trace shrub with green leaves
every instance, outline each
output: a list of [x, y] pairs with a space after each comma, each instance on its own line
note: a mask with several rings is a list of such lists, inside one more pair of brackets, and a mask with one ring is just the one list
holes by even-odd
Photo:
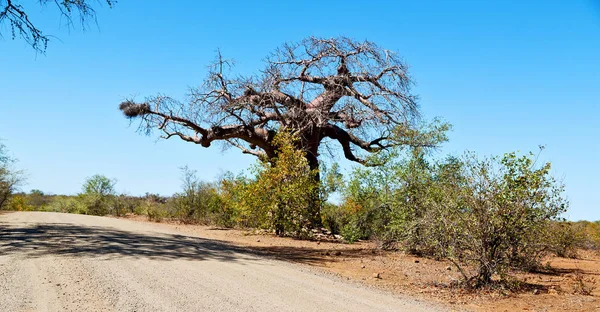
[[[505, 277], [510, 268], [531, 269], [538, 266], [541, 258], [552, 248], [552, 242], [547, 239], [548, 227], [566, 211], [568, 204], [562, 196], [564, 187], [551, 176], [549, 163], [537, 165], [533, 154], [519, 156], [512, 152], [501, 157], [481, 158], [470, 152], [461, 158], [450, 157], [442, 161], [433, 162], [428, 160], [422, 149], [414, 148], [405, 153], [396, 151], [380, 157], [385, 166], [373, 168], [359, 168], [353, 172], [344, 193], [344, 206], [349, 213], [345, 218], [346, 224], [342, 225], [342, 232], [352, 241], [358, 238], [377, 238], [384, 247], [400, 247], [411, 253], [442, 259], [450, 259], [464, 274], [465, 282], [472, 287], [489, 284], [494, 276]], [[468, 273], [467, 266], [474, 269], [475, 274]]]
[[31, 211], [35, 208], [34, 207], [28, 204], [26, 198], [23, 194], [16, 194], [12, 196], [11, 197], [4, 206], [7, 210], [16, 211]]
[[230, 189], [236, 193], [228, 196], [235, 198], [240, 215], [240, 221], [248, 226], [273, 230], [279, 235], [289, 235], [300, 236], [309, 226], [311, 218], [314, 214], [315, 204], [311, 195], [319, 191], [319, 186], [314, 179], [315, 172], [311, 171], [306, 160], [301, 151], [294, 147], [295, 137], [289, 133], [283, 132], [274, 137], [274, 144], [278, 147], [276, 157], [269, 162], [263, 161], [253, 168], [255, 179], [238, 179]]
[[377, 159], [372, 161], [386, 164], [372, 168], [356, 168], [352, 173], [344, 192], [344, 206], [351, 215], [345, 228], [347, 232], [354, 232], [353, 236], [357, 236], [363, 239], [373, 238], [378, 240], [384, 248], [398, 247], [399, 244], [415, 253], [422, 239], [419, 228], [419, 221], [424, 212], [425, 203], [429, 200], [429, 195], [433, 182], [433, 174], [422, 149], [413, 149], [408, 151], [394, 150], [388, 153], [377, 155]]
[[46, 206], [43, 207], [44, 211], [59, 212], [65, 213], [86, 214], [87, 212], [87, 207], [79, 200], [75, 197], [62, 195], [58, 195], [50, 197], [49, 202]]
[[[536, 166], [534, 154], [519, 156], [513, 152], [500, 157], [479, 159], [473, 154], [467, 154], [462, 161], [462, 176], [460, 186], [446, 193], [442, 201], [433, 201], [432, 212], [440, 217], [424, 219], [425, 235], [445, 244], [443, 253], [456, 264], [464, 275], [466, 282], [472, 286], [482, 286], [490, 283], [494, 275], [505, 278], [510, 268], [527, 269], [537, 267], [547, 249], [543, 234], [552, 220], [557, 220], [562, 213], [566, 211], [568, 204], [562, 196], [563, 186], [550, 175], [550, 163]], [[476, 267], [476, 274], [468, 275], [461, 267], [461, 263]]]
[[423, 236], [420, 229], [420, 221], [425, 211], [425, 207], [430, 198], [430, 193], [434, 184], [433, 165], [426, 159], [431, 147], [439, 146], [447, 140], [446, 132], [452, 127], [448, 124], [436, 119], [432, 123], [424, 124], [417, 130], [412, 130], [407, 137], [406, 145], [397, 146], [380, 153], [372, 155], [367, 162], [378, 166], [356, 168], [351, 174], [346, 187], [343, 191], [344, 199], [343, 204], [352, 215], [345, 227], [347, 232], [352, 232], [355, 237], [377, 239], [383, 248], [394, 248], [401, 247], [415, 253], [419, 251]]
[[576, 222], [583, 227], [585, 235], [584, 237], [584, 241], [581, 246], [585, 249], [600, 251], [600, 221], [588, 222], [590, 221], [580, 221]]
[[586, 248], [586, 246], [590, 241], [590, 237], [586, 232], [586, 228], [584, 223], [576, 222], [551, 222], [547, 228], [545, 236], [549, 251], [560, 257], [577, 258], [577, 248]]
[[112, 198], [112, 205], [111, 213], [116, 216], [120, 217], [129, 214], [141, 214], [139, 215], [145, 214], [142, 207], [143, 199], [139, 197], [126, 195], [127, 194], [121, 194]]
[[94, 176], [87, 178], [83, 185], [82, 190], [78, 197], [82, 205], [84, 205], [88, 214], [97, 215], [104, 215], [111, 212], [112, 205], [111, 205], [115, 195], [115, 191], [114, 186], [116, 182], [102, 175], [94, 175]]
[[8, 205], [10, 201], [11, 196], [16, 192], [25, 179], [23, 172], [14, 168], [16, 160], [8, 155], [8, 152], [5, 146], [0, 142], [0, 210], [4, 209]]
[[218, 224], [224, 226], [232, 226], [231, 217], [226, 210], [223, 209], [224, 205], [218, 190], [218, 185], [201, 181], [196, 175], [195, 171], [191, 170], [187, 167], [183, 167], [182, 170], [182, 192], [175, 194], [172, 199], [176, 212], [176, 217], [185, 222], [191, 223], [214, 224]]

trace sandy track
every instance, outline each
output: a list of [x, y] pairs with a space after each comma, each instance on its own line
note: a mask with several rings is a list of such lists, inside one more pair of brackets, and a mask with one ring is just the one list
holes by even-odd
[[213, 240], [184, 235], [171, 230], [161, 229], [146, 223], [91, 216], [36, 212], [14, 212], [0, 215], [0, 311], [435, 311], [444, 309], [437, 305], [384, 293], [315, 272], [303, 266], [263, 258], [247, 253], [244, 249]]

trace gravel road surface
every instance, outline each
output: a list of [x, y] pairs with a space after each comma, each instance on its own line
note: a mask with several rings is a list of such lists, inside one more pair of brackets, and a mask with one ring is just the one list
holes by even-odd
[[264, 258], [227, 243], [156, 228], [152, 224], [104, 217], [40, 212], [13, 212], [0, 214], [0, 311], [250, 311], [443, 311], [443, 306], [389, 294], [318, 272], [305, 266]]

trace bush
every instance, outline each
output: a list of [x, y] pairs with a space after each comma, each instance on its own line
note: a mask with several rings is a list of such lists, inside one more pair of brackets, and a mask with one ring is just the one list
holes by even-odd
[[123, 216], [129, 213], [141, 215], [145, 215], [146, 213], [142, 208], [142, 199], [138, 197], [129, 196], [122, 194], [114, 197], [113, 196], [111, 206], [110, 213], [118, 217]]
[[163, 221], [164, 218], [167, 217], [167, 213], [165, 209], [161, 205], [161, 204], [154, 202], [147, 202], [143, 205], [145, 205], [145, 210], [150, 221], [159, 222]]
[[223, 183], [224, 193], [224, 202], [239, 213], [239, 223], [245, 226], [273, 230], [279, 235], [291, 235], [298, 236], [306, 234], [314, 213], [314, 206], [320, 204], [313, 201], [313, 194], [318, 194], [319, 186], [314, 179], [315, 172], [311, 171], [302, 151], [296, 150], [293, 145], [295, 138], [290, 133], [280, 133], [274, 139], [274, 143], [278, 148], [276, 158], [270, 163], [262, 160], [254, 169], [254, 179], [240, 177]]
[[173, 204], [173, 200], [169, 198], [161, 196], [157, 194], [146, 193], [144, 197], [140, 200], [142, 201], [140, 210], [144, 212], [150, 221], [159, 222], [163, 221], [165, 219], [171, 219], [176, 217], [176, 210]]
[[359, 227], [357, 227], [355, 223], [348, 223], [344, 225], [343, 226], [341, 230], [341, 234], [345, 241], [351, 244], [359, 240], [360, 239], [365, 237], [364, 233], [363, 233]]
[[584, 237], [582, 242], [581, 247], [588, 250], [593, 250], [600, 251], [600, 221], [591, 222], [587, 221], [580, 221], [575, 223], [582, 228], [584, 233]]
[[87, 207], [80, 201], [76, 198], [69, 196], [62, 196], [53, 196], [49, 202], [44, 209], [45, 211], [60, 212], [64, 213], [87, 214]]
[[262, 214], [256, 213], [252, 213], [253, 209], [249, 204], [249, 202], [246, 197], [250, 190], [249, 186], [251, 181], [242, 175], [236, 176], [230, 173], [226, 173], [220, 181], [219, 188], [219, 195], [221, 203], [221, 223], [226, 226], [231, 227], [235, 225], [248, 228], [248, 227], [263, 228], [262, 225], [266, 223]]
[[10, 201], [11, 196], [17, 191], [20, 185], [24, 182], [25, 178], [23, 172], [15, 169], [14, 166], [16, 160], [10, 157], [4, 145], [0, 143], [0, 210], [4, 209]]
[[333, 203], [326, 202], [323, 206], [321, 213], [322, 221], [323, 226], [329, 230], [333, 234], [340, 234], [342, 227], [346, 225], [348, 221], [351, 216], [344, 206], [332, 204]]
[[434, 211], [438, 218], [427, 219], [425, 237], [432, 237], [436, 241], [448, 244], [443, 252], [460, 267], [459, 263], [474, 265], [477, 273], [471, 276], [464, 275], [466, 282], [473, 286], [480, 286], [491, 283], [493, 275], [497, 274], [502, 278], [506, 277], [509, 268], [526, 269], [537, 267], [546, 249], [546, 243], [542, 241], [543, 234], [550, 222], [566, 211], [567, 203], [562, 197], [563, 187], [550, 176], [550, 163], [536, 168], [533, 155], [519, 157], [513, 152], [501, 158], [478, 159], [472, 154], [468, 154], [464, 159], [462, 172], [464, 184], [452, 191], [446, 193], [451, 200], [433, 201]]
[[83, 185], [83, 192], [78, 195], [80, 202], [86, 209], [86, 213], [94, 215], [103, 215], [108, 214], [111, 210], [111, 206], [115, 195], [114, 186], [116, 182], [102, 175], [94, 175], [94, 176], [87, 178]]
[[566, 222], [553, 222], [548, 225], [546, 236], [546, 240], [548, 244], [548, 249], [556, 255], [560, 257], [575, 258], [577, 257], [577, 249], [585, 246], [586, 242], [588, 239], [584, 225], [580, 223]]
[[39, 190], [34, 189], [30, 191], [30, 193], [26, 195], [28, 204], [34, 207], [34, 210], [44, 210], [51, 200], [51, 196], [49, 196], [43, 193], [43, 192]]
[[416, 149], [406, 155], [397, 150], [385, 155], [377, 155], [373, 162], [384, 163], [385, 165], [373, 168], [358, 168], [353, 171], [348, 185], [344, 191], [345, 201], [343, 205], [352, 214], [347, 220], [362, 239], [372, 238], [378, 240], [383, 248], [395, 248], [400, 245], [411, 253], [419, 253], [420, 246], [423, 238], [420, 232], [420, 222], [433, 185], [433, 175], [429, 163], [425, 160], [423, 150]]
[[[539, 266], [540, 259], [549, 249], [549, 243], [544, 239], [550, 225], [566, 210], [567, 202], [562, 198], [563, 186], [550, 176], [550, 164], [535, 166], [534, 154], [520, 157], [513, 153], [498, 157], [479, 159], [473, 154], [467, 154], [461, 159], [451, 157], [442, 162], [432, 164], [426, 160], [424, 152], [416, 148], [402, 158], [400, 153], [386, 155], [386, 166], [378, 168], [361, 168], [354, 171], [345, 193], [345, 206], [354, 207], [342, 228], [349, 241], [359, 238], [375, 237], [381, 241], [383, 247], [402, 247], [408, 252], [440, 259], [449, 259], [463, 272], [466, 285], [480, 286], [491, 283], [494, 274], [503, 279], [511, 268], [528, 270]], [[465, 265], [475, 268], [475, 274], [468, 274]]]
[[17, 194], [13, 196], [12, 196], [6, 205], [7, 210], [16, 211], [29, 211], [33, 210], [33, 207], [27, 203], [25, 196], [22, 194]]
[[218, 224], [224, 226], [232, 226], [231, 220], [232, 216], [230, 210], [223, 209], [224, 204], [219, 192], [218, 188], [215, 184], [203, 182], [198, 179], [195, 172], [186, 167], [182, 167], [182, 172], [183, 192], [174, 195], [173, 202], [176, 212], [176, 217], [185, 222], [190, 223], [213, 224]]

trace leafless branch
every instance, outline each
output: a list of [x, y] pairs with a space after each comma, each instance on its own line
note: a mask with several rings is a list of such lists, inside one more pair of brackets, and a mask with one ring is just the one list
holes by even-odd
[[[45, 34], [33, 23], [25, 9], [19, 0], [0, 0], [0, 25], [7, 23], [11, 34], [11, 38], [14, 39], [18, 36], [30, 45], [38, 52], [44, 53], [51, 37]], [[91, 20], [96, 21], [96, 12], [90, 4], [91, 1], [81, 0], [38, 0], [40, 6], [47, 6], [50, 2], [59, 11], [61, 16], [64, 17], [68, 27], [73, 26], [73, 17], [77, 17], [85, 30], [86, 25], [86, 21]], [[103, 0], [111, 8], [116, 2], [116, 0]]]
[[416, 97], [410, 93], [411, 81], [406, 67], [394, 53], [380, 48], [369, 41], [359, 42], [346, 38], [320, 38], [310, 37], [298, 43], [284, 45], [267, 57], [265, 69], [255, 76], [231, 78], [230, 72], [233, 62], [224, 59], [219, 52], [203, 84], [190, 90], [187, 100], [180, 102], [161, 95], [147, 98], [143, 103], [129, 100], [122, 103], [120, 108], [127, 117], [141, 119], [141, 130], [149, 131], [157, 128], [165, 133], [166, 138], [176, 136], [188, 141], [207, 147], [214, 141], [222, 140], [248, 154], [269, 158], [274, 155], [273, 137], [281, 130], [287, 129], [299, 134], [300, 140], [298, 147], [306, 152], [307, 157], [315, 157], [312, 163], [316, 163], [319, 147], [323, 139], [328, 137], [339, 142], [346, 158], [364, 164], [364, 160], [354, 154], [354, 147], [368, 153], [376, 152], [398, 144], [411, 143], [388, 135], [400, 127], [410, 125], [419, 115]]

